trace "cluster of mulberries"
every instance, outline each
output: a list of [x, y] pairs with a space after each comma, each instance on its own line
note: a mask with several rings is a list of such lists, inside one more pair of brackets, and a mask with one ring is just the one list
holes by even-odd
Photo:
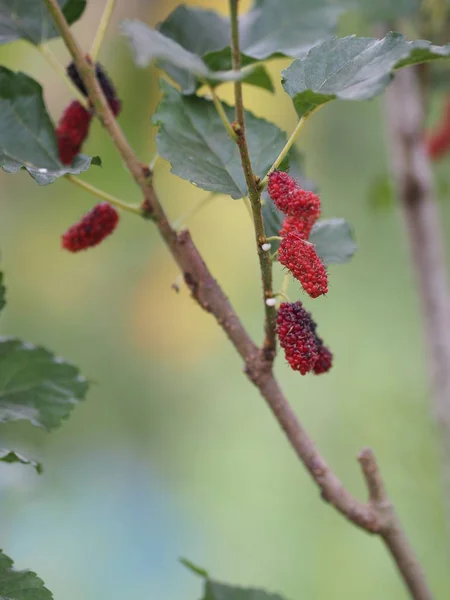
[[[93, 115], [93, 110], [91, 106], [88, 110], [78, 101], [73, 101], [64, 112], [59, 122], [56, 130], [56, 134], [60, 159], [63, 164], [70, 165], [75, 157], [80, 151], [84, 142], [88, 137], [90, 123]], [[101, 66], [97, 62], [96, 67], [96, 75], [111, 109], [115, 116], [119, 115], [121, 108], [121, 103], [117, 96], [115, 89], [111, 81]], [[70, 78], [82, 93], [87, 96], [87, 91], [73, 62], [67, 68], [67, 72]]]
[[278, 255], [279, 262], [289, 270], [295, 278], [299, 280], [306, 292], [313, 298], [326, 294], [328, 290], [328, 282], [326, 269], [312, 244], [308, 240], [312, 227], [321, 214], [320, 198], [312, 192], [301, 189], [296, 181], [285, 172], [275, 171], [269, 175], [268, 190], [269, 194], [275, 204], [286, 216], [280, 234], [282, 238]]
[[303, 375], [311, 371], [318, 375], [329, 371], [332, 365], [332, 354], [328, 347], [324, 345], [323, 341], [316, 333], [317, 326], [310, 314], [303, 307], [302, 302], [298, 301], [294, 303], [282, 303], [278, 311], [277, 320], [277, 333], [286, 358], [292, 369], [298, 371]]
[[426, 140], [427, 153], [433, 161], [441, 158], [450, 151], [450, 98], [446, 101], [441, 119], [435, 130], [429, 134]]
[[117, 225], [119, 220], [119, 216], [116, 210], [112, 206], [107, 203], [102, 203], [97, 205], [78, 222], [70, 227], [63, 235], [61, 241], [62, 247], [71, 252], [77, 252], [97, 245], [113, 232]]

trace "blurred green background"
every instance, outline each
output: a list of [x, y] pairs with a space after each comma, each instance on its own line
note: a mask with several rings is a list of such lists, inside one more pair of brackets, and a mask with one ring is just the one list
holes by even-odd
[[[76, 363], [94, 382], [86, 402], [76, 408], [67, 423], [50, 435], [20, 423], [1, 427], [1, 444], [25, 451], [45, 462], [41, 478], [24, 466], [0, 466], [0, 543], [20, 568], [33, 568], [60, 600], [199, 598], [201, 583], [177, 562], [185, 555], [225, 582], [274, 589], [292, 599], [343, 600], [403, 600], [408, 597], [381, 542], [348, 525], [320, 496], [258, 394], [242, 374], [242, 363], [210, 316], [197, 307], [184, 289], [177, 295], [170, 286], [179, 273], [152, 225], [124, 213], [118, 231], [100, 247], [74, 256], [60, 249], [60, 235], [97, 201], [65, 180], [41, 189], [24, 173], [13, 176], [0, 173], [0, 245], [8, 289], [8, 306], [1, 319], [1, 331], [45, 346]], [[369, 200], [370, 182], [387, 168], [381, 101], [365, 103], [333, 103], [310, 121], [299, 144], [306, 157], [306, 174], [318, 183], [325, 217], [343, 216], [353, 224], [360, 250], [349, 265], [330, 268], [330, 291], [326, 298], [306, 302], [335, 356], [335, 366], [328, 376], [304, 378], [288, 369], [280, 356], [276, 369], [295, 410], [346, 486], [362, 499], [366, 494], [354, 455], [365, 445], [374, 447], [394, 502], [439, 598], [450, 597], [449, 546], [445, 520], [437, 438], [431, 414], [419, 308], [399, 210], [375, 211]], [[256, 340], [262, 339], [260, 287], [251, 225], [243, 203], [219, 196], [189, 223], [196, 242]], [[121, 18], [138, 17], [153, 25], [167, 15], [177, 3], [120, 0], [100, 58], [117, 85], [125, 106], [119, 122], [144, 161], [156, 152], [150, 117], [158, 101], [158, 71], [136, 69], [118, 28]], [[85, 179], [130, 202], [139, 202], [139, 194], [106, 134], [96, 122], [84, 151], [102, 156], [104, 168], [91, 168]], [[0, 64], [28, 72], [45, 85], [45, 98], [55, 122], [70, 99], [67, 88], [29, 46], [17, 43], [0, 47]], [[296, 122], [294, 111], [279, 83], [279, 72], [288, 62], [275, 61], [270, 68], [277, 86], [277, 95], [247, 87], [244, 96], [248, 107], [290, 131]], [[176, 218], [206, 194], [172, 175], [162, 159], [155, 169], [155, 186], [171, 217]], [[104, 3], [96, 0], [73, 30], [88, 50]], [[450, 232], [450, 204], [444, 196], [441, 200], [442, 224]], [[345, 20], [341, 32], [366, 33], [354, 19]], [[49, 43], [64, 65], [69, 58], [60, 41]], [[188, 3], [226, 11], [225, 0]], [[221, 98], [231, 101], [231, 86], [220, 87]], [[291, 284], [290, 297], [306, 299], [295, 284]], [[442, 98], [432, 100], [435, 113]]]

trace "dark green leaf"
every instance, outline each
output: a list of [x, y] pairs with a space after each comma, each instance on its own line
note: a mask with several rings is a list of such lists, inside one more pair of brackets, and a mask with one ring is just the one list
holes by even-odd
[[[184, 96], [166, 82], [162, 81], [163, 98], [153, 118], [154, 123], [160, 125], [157, 137], [158, 153], [172, 164], [172, 172], [205, 190], [228, 194], [234, 198], [240, 198], [248, 194], [237, 146], [228, 135], [211, 101], [193, 96]], [[285, 144], [287, 136], [276, 126], [246, 111], [246, 126], [247, 140], [255, 174], [261, 177], [266, 173]], [[234, 120], [234, 109], [224, 104], [224, 109], [230, 121]]]
[[255, 0], [252, 10], [247, 15], [243, 15], [240, 20], [241, 44], [242, 51], [249, 56], [259, 60], [281, 55], [295, 57], [299, 57], [303, 55], [311, 48], [322, 41], [329, 38], [335, 28], [342, 9], [339, 5], [330, 3], [326, 0]]
[[55, 356], [44, 348], [35, 346], [14, 338], [0, 338], [0, 422], [20, 420], [26, 420], [37, 426], [49, 429], [56, 427], [68, 416], [74, 405], [85, 397], [88, 387], [86, 379], [82, 377], [76, 367]]
[[25, 465], [29, 465], [33, 467], [39, 475], [43, 472], [43, 468], [41, 463], [27, 458], [22, 455], [10, 450], [0, 449], [0, 461], [7, 463], [19, 463]]
[[101, 166], [101, 160], [99, 156], [92, 157], [80, 154], [75, 157], [71, 166], [63, 166], [56, 170], [39, 169], [28, 167], [13, 160], [4, 159], [0, 165], [3, 170], [8, 173], [13, 174], [17, 173], [22, 168], [26, 170], [36, 182], [39, 185], [47, 185], [52, 183], [58, 178], [68, 174], [77, 175], [89, 169], [91, 165]]
[[227, 585], [209, 580], [205, 580], [204, 594], [202, 600], [283, 600], [283, 598], [277, 594], [272, 594], [262, 590], [251, 588], [244, 588]]
[[295, 61], [282, 73], [284, 90], [290, 95], [299, 114], [304, 114], [318, 106], [336, 98], [347, 100], [367, 100], [381, 93], [391, 80], [395, 69], [420, 62], [450, 56], [450, 45], [439, 47], [422, 40], [409, 42], [399, 33], [390, 33], [381, 40], [370, 38], [359, 38], [352, 36], [328, 41], [313, 48], [306, 57]]
[[203, 578], [208, 578], [208, 572], [204, 569], [195, 564], [191, 561], [190, 560], [183, 557], [181, 557], [180, 560], [181, 564], [182, 564], [192, 572], [196, 575], [197, 575]]
[[8, 173], [15, 173], [21, 168], [25, 168], [40, 186], [51, 183], [57, 178], [69, 173], [77, 174], [87, 169], [92, 164], [101, 164], [98, 157], [92, 158], [82, 155], [76, 157], [71, 167], [65, 166], [60, 162], [54, 126], [47, 112], [42, 95], [42, 88], [35, 80], [20, 72], [16, 73], [0, 66], [0, 167]]
[[[52, 38], [60, 36], [54, 25], [53, 20], [46, 7], [45, 0], [0, 0], [0, 44], [11, 42], [20, 39], [26, 40], [36, 45], [39, 45]], [[86, 6], [86, 0], [58, 0], [58, 3], [62, 9], [67, 21], [71, 24], [78, 20], [81, 16]]]
[[47, 113], [42, 96], [42, 88], [37, 82], [21, 72], [15, 73], [0, 66], [0, 166], [5, 162], [12, 161], [34, 168], [45, 168], [51, 170], [57, 170], [61, 168], [53, 125]]
[[13, 561], [0, 550], [0, 600], [52, 600], [54, 595], [45, 587], [43, 582], [33, 571], [18, 571], [13, 568]]
[[[300, 57], [313, 46], [329, 37], [336, 25], [342, 9], [323, 0], [255, 0], [250, 12], [240, 17], [241, 50], [246, 55], [256, 60], [261, 60], [277, 56], [284, 56]], [[175, 9], [159, 27], [160, 31], [177, 42], [192, 53], [205, 57], [211, 52], [221, 50], [229, 46], [230, 36], [229, 19], [212, 11], [181, 5]]]
[[4, 277], [2, 272], [0, 272], [0, 311], [5, 307], [6, 303], [6, 289], [3, 282], [4, 282]]
[[[213, 11], [179, 5], [158, 28], [163, 35], [175, 41], [188, 51], [202, 58], [211, 72], [232, 70], [231, 50], [229, 46], [230, 34], [229, 20]], [[160, 65], [181, 88], [182, 92], [186, 94], [193, 94], [200, 84], [194, 75], [161, 60]], [[258, 65], [254, 70], [250, 70], [243, 76], [243, 82], [272, 91], [273, 87], [269, 74], [263, 65]], [[241, 54], [241, 65], [244, 69], [254, 62], [254, 58]]]
[[355, 253], [357, 248], [350, 225], [344, 219], [338, 218], [317, 221], [311, 232], [309, 239], [314, 245], [317, 253], [325, 264], [344, 264], [348, 262]]
[[242, 77], [239, 73], [230, 70], [224, 71], [211, 71], [199, 56], [185, 49], [181, 45], [152, 28], [137, 20], [127, 20], [122, 23], [122, 31], [128, 39], [134, 53], [136, 64], [141, 67], [147, 66], [155, 59], [161, 60], [201, 80], [222, 81], [231, 81]]
[[[317, 43], [330, 37], [342, 9], [323, 0], [256, 0], [250, 12], [240, 17], [241, 50], [242, 48], [241, 62], [243, 67], [251, 65], [255, 61], [278, 56], [301, 56]], [[209, 10], [183, 5], [177, 7], [159, 27], [159, 31], [165, 36], [175, 41], [187, 51], [202, 58], [212, 72], [228, 72], [232, 69], [230, 44], [230, 26], [229, 19]], [[198, 86], [196, 74], [164, 61], [160, 66], [180, 85], [183, 93], [188, 94], [194, 93]], [[272, 90], [270, 78], [263, 65], [258, 65], [256, 73], [251, 71], [245, 73], [243, 81], [262, 88]]]

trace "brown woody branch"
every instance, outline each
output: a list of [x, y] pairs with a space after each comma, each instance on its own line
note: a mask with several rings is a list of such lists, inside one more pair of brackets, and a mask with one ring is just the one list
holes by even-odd
[[[177, 233], [171, 226], [155, 193], [148, 168], [139, 161], [110, 110], [103, 93], [97, 81], [93, 67], [88, 63], [73, 37], [65, 18], [56, 0], [44, 0], [72, 56], [88, 92], [98, 117], [106, 128], [142, 193], [146, 216], [151, 216], [181, 270], [194, 298], [203, 309], [211, 313], [225, 332], [244, 361], [246, 374], [262, 394], [299, 458], [320, 489], [323, 498], [330, 503], [349, 520], [369, 533], [376, 533], [382, 536], [394, 559], [414, 600], [432, 600], [432, 596], [427, 588], [424, 577], [408, 541], [402, 532], [393, 508], [386, 510], [385, 503], [377, 501], [383, 489], [371, 451], [364, 451], [360, 457], [371, 497], [370, 503], [363, 503], [354, 498], [345, 488], [315, 447], [314, 443], [300, 423], [267, 365], [268, 361], [251, 339], [222, 290], [210, 273], [187, 230]], [[245, 144], [244, 152], [249, 154]]]

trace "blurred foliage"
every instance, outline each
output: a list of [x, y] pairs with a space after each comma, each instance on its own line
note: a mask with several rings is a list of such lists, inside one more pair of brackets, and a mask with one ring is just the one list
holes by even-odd
[[[77, 364], [93, 383], [89, 396], [62, 428], [47, 436], [25, 424], [9, 424], [2, 431], [1, 447], [13, 447], [44, 462], [46, 471], [40, 478], [25, 466], [0, 463], [0, 541], [18, 568], [33, 567], [58, 599], [199, 598], [201, 584], [177, 563], [181, 554], [207, 567], [219, 580], [277, 590], [288, 598], [314, 598], [318, 600], [406, 600], [407, 595], [381, 542], [353, 528], [322, 500], [265, 406], [242, 372], [242, 363], [209, 315], [200, 311], [183, 287], [178, 295], [171, 287], [179, 273], [151, 224], [124, 214], [118, 232], [100, 247], [75, 256], [61, 251], [59, 235], [96, 201], [64, 180], [42, 189], [25, 174], [0, 175], [0, 240], [2, 267], [8, 278], [8, 304], [1, 317], [2, 331], [45, 345]], [[361, 498], [366, 493], [354, 456], [366, 444], [375, 448], [390, 492], [438, 597], [446, 597], [450, 588], [449, 557], [435, 431], [431, 416], [419, 308], [398, 209], [375, 215], [367, 202], [370, 183], [387, 165], [380, 102], [332, 104], [311, 119], [299, 144], [306, 156], [305, 175], [318, 183], [326, 217], [344, 217], [353, 225], [360, 250], [348, 265], [330, 267], [330, 291], [326, 299], [304, 300], [336, 356], [335, 367], [327, 377], [300, 377], [278, 360], [277, 371], [294, 408], [347, 487]], [[195, 240], [256, 340], [263, 339], [260, 284], [251, 225], [243, 203], [218, 195], [189, 223]], [[154, 130], [150, 118], [158, 101], [156, 70], [136, 71], [124, 40], [118, 37], [118, 20], [136, 16], [153, 25], [166, 17], [176, 2], [153, 3], [119, 0], [115, 23], [100, 57], [124, 98], [123, 129], [144, 161], [154, 156]], [[96, 123], [85, 152], [102, 157], [103, 167], [89, 170], [86, 180], [134, 203], [140, 197], [103, 129]], [[70, 98], [67, 90], [29, 46], [19, 43], [0, 48], [0, 64], [30, 73], [45, 84], [45, 97], [55, 122]], [[278, 96], [248, 86], [244, 96], [248, 109], [290, 131], [297, 119], [288, 96], [281, 91], [279, 72], [290, 63], [285, 58], [269, 65]], [[205, 193], [170, 174], [168, 165], [161, 160], [156, 166], [155, 185], [172, 219], [179, 217]], [[88, 49], [102, 7], [96, 1], [73, 30]], [[442, 224], [450, 235], [450, 203], [442, 198]], [[205, 0], [196, 4], [226, 12], [226, 1]], [[232, 101], [232, 85], [226, 84], [218, 90], [223, 100]], [[50, 43], [62, 61], [68, 60], [60, 41]], [[367, 33], [355, 18], [351, 33]], [[296, 283], [288, 291], [293, 300], [301, 296]]]

